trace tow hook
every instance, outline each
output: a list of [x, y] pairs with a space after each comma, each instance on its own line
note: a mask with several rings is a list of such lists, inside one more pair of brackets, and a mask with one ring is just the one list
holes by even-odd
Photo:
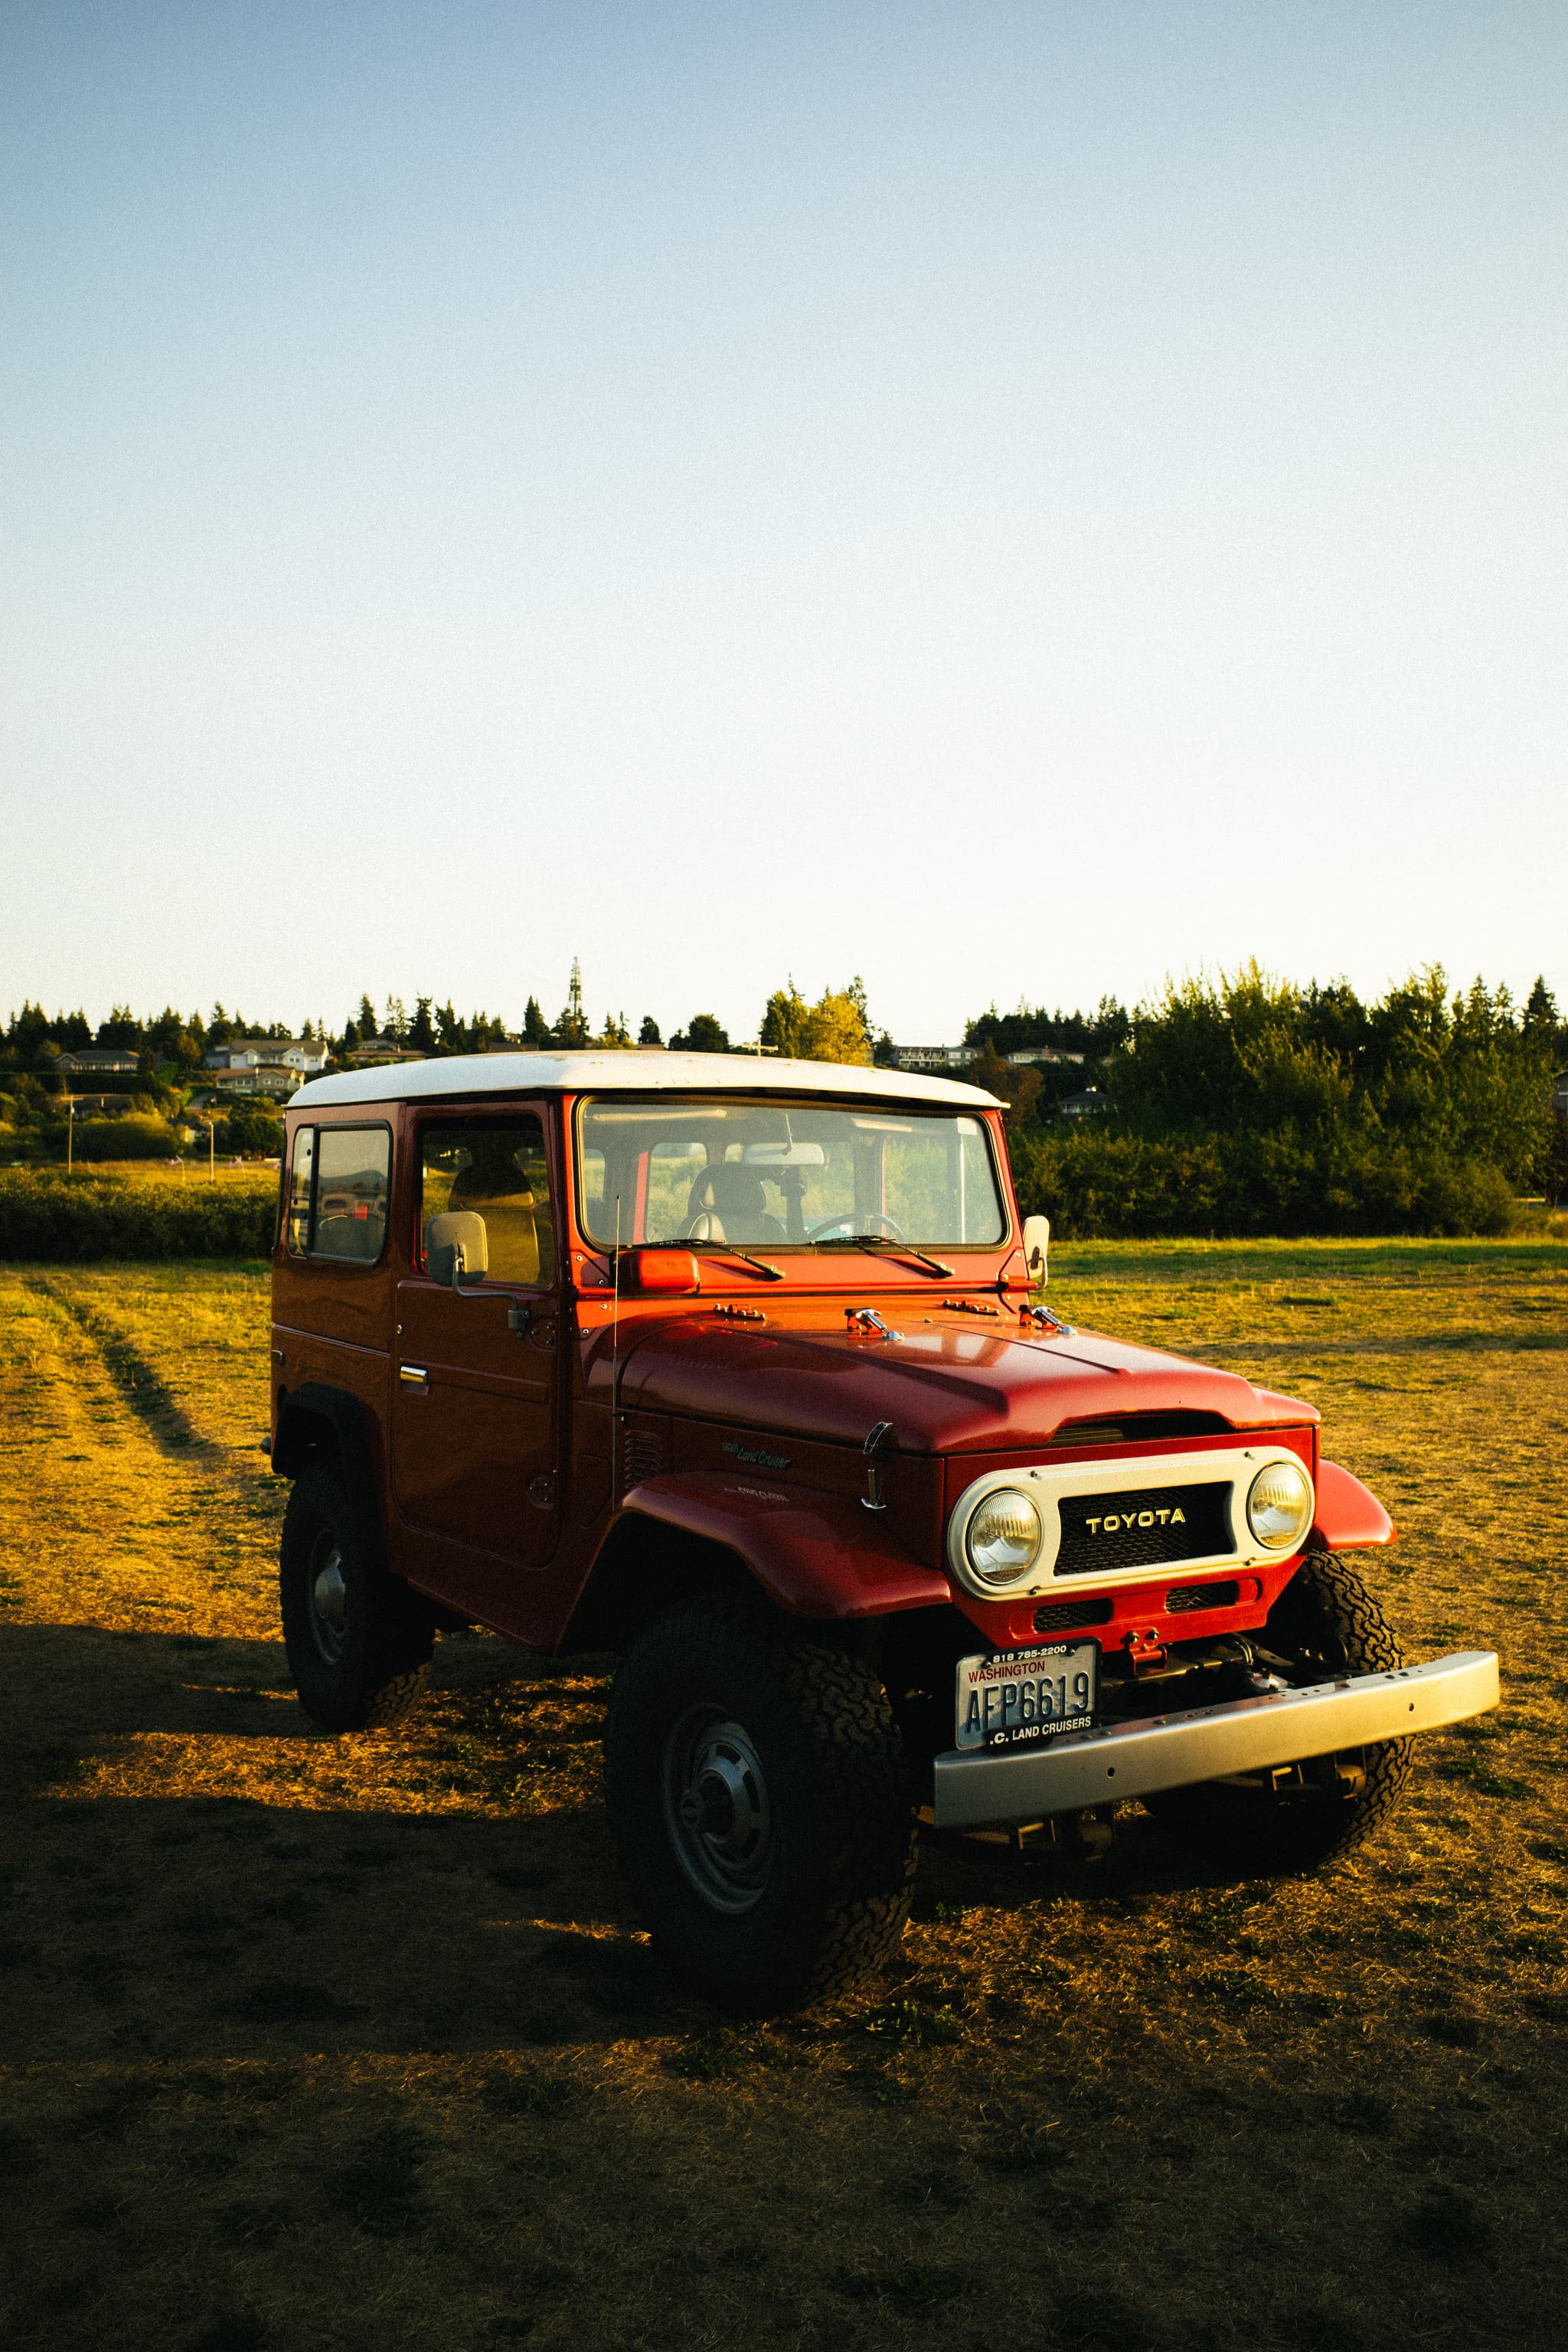
[[1126, 1637], [1125, 1650], [1134, 1675], [1145, 1675], [1162, 1666], [1165, 1658], [1165, 1650], [1155, 1628], [1135, 1629], [1131, 1630]]

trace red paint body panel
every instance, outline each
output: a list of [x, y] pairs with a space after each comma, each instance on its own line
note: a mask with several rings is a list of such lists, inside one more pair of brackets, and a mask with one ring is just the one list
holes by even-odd
[[1313, 1530], [1313, 1546], [1332, 1550], [1381, 1547], [1395, 1541], [1397, 1531], [1390, 1516], [1367, 1487], [1339, 1464], [1325, 1459], [1320, 1465], [1317, 1485], [1317, 1509]]
[[[876, 1422], [891, 1421], [898, 1452], [943, 1454], [1045, 1445], [1068, 1420], [1173, 1410], [1213, 1412], [1233, 1430], [1267, 1430], [1315, 1418], [1312, 1407], [1261, 1393], [1239, 1375], [1087, 1333], [1066, 1339], [1021, 1334], [1016, 1321], [995, 1331], [963, 1327], [960, 1316], [917, 1312], [920, 1302], [900, 1298], [882, 1310], [901, 1334], [896, 1340], [827, 1328], [820, 1302], [810, 1318], [784, 1324], [784, 1303], [769, 1300], [769, 1329], [731, 1328], [694, 1316], [621, 1326], [618, 1375], [622, 1405], [731, 1422], [740, 1420], [785, 1437], [814, 1437], [858, 1447]], [[590, 1393], [610, 1382], [609, 1353], [599, 1349], [589, 1370]]]
[[880, 1516], [863, 1512], [856, 1501], [769, 1487], [763, 1473], [755, 1485], [742, 1476], [697, 1473], [656, 1480], [633, 1489], [626, 1498], [626, 1509], [724, 1545], [746, 1562], [769, 1595], [790, 1613], [846, 1620], [945, 1602], [951, 1596], [946, 1575], [915, 1562]]

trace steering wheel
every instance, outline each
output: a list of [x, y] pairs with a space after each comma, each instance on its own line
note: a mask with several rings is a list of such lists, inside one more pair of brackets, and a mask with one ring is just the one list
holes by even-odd
[[806, 1239], [813, 1242], [832, 1237], [841, 1230], [846, 1237], [855, 1237], [851, 1229], [858, 1225], [862, 1233], [874, 1225], [894, 1241], [902, 1242], [906, 1238], [901, 1229], [891, 1218], [879, 1213], [866, 1213], [862, 1218], [858, 1213], [847, 1213], [824, 1221], [807, 1230]]

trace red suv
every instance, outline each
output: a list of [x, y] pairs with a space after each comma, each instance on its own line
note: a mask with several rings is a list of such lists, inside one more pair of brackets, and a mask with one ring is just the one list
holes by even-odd
[[271, 1464], [294, 1483], [280, 1551], [282, 1624], [301, 1703], [335, 1732], [387, 1721], [415, 1701], [440, 1629], [479, 1623], [536, 1653], [619, 1652], [606, 1738], [609, 1811], [622, 1864], [659, 1949], [684, 1978], [729, 2008], [762, 2013], [843, 1985], [886, 1957], [905, 1921], [920, 1827], [1011, 1829], [1024, 1841], [1103, 1841], [1115, 1805], [1136, 1797], [1209, 1859], [1240, 1873], [1309, 1866], [1361, 1838], [1394, 1806], [1408, 1770], [1407, 1738], [1496, 1704], [1497, 1658], [1473, 1652], [1407, 1667], [1375, 1601], [1337, 1555], [1393, 1540], [1388, 1515], [1354, 1476], [1320, 1455], [1317, 1411], [1226, 1371], [1067, 1326], [1045, 1307], [1047, 1221], [1018, 1218], [997, 1102], [974, 1087], [910, 1074], [731, 1055], [590, 1052], [432, 1061], [316, 1080], [291, 1098], [273, 1282]]

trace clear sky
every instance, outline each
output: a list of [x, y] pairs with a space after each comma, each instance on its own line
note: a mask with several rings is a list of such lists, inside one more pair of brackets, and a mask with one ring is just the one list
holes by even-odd
[[1377, 989], [1420, 961], [1568, 992], [1565, 713], [1568, 15], [1561, 5], [1149, 4], [660, 5], [5, 0], [0, 9], [0, 771], [5, 849], [0, 1003], [239, 1004], [254, 1016], [342, 1020], [365, 987], [520, 1015], [531, 991], [554, 1013], [579, 954], [592, 1015], [714, 1012], [742, 1034], [787, 971], [811, 994], [861, 971], [875, 1016], [904, 1039], [949, 1038], [983, 1004], [1138, 996], [1172, 971], [1242, 960]]

